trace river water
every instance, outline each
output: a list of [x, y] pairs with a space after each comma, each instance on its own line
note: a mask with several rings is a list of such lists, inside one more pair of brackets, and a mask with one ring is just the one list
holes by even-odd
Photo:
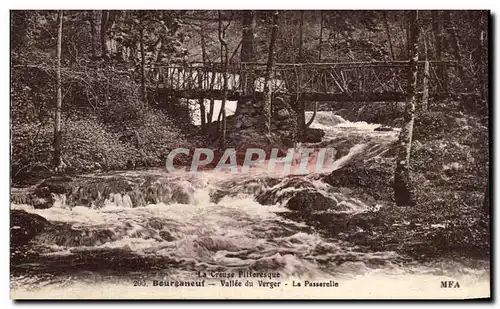
[[[132, 208], [125, 198], [110, 198], [105, 206], [98, 209], [75, 205], [67, 205], [62, 197], [51, 209], [35, 209], [29, 205], [11, 205], [11, 209], [20, 209], [43, 216], [53, 224], [53, 228], [34, 239], [28, 250], [32, 251], [31, 257], [11, 264], [11, 282], [12, 296], [18, 298], [227, 298], [426, 298], [430, 297], [449, 298], [489, 296], [489, 261], [465, 259], [438, 259], [424, 263], [414, 262], [392, 251], [376, 252], [365, 251], [350, 243], [326, 236], [320, 228], [311, 226], [299, 216], [291, 216], [287, 203], [298, 191], [312, 190], [337, 202], [326, 211], [352, 214], [380, 209], [387, 205], [372, 205], [324, 182], [315, 174], [292, 177], [279, 177], [267, 174], [264, 168], [250, 175], [232, 174], [220, 171], [169, 174], [161, 170], [122, 172], [123, 177], [140, 177], [151, 175], [163, 177], [182, 190], [187, 199], [181, 203], [175, 201]], [[326, 168], [330, 171], [341, 167], [355, 157], [362, 155], [371, 158], [378, 156], [397, 138], [398, 131], [379, 132], [372, 130], [378, 125], [348, 122], [330, 112], [318, 112], [313, 126], [327, 131], [323, 143], [358, 137], [362, 141], [355, 145], [343, 156], [329, 161]], [[247, 279], [255, 280], [253, 288], [226, 288], [222, 284], [220, 279], [240, 272], [249, 276], [236, 278], [243, 282]], [[165, 282], [189, 280], [203, 283], [205, 287], [167, 288], [153, 285], [153, 280]], [[338, 287], [309, 288], [293, 286], [305, 282], [338, 282]], [[441, 281], [459, 281], [460, 288], [440, 289]], [[279, 286], [259, 286], [260, 280], [279, 281]], [[261, 196], [271, 196], [264, 204]]]

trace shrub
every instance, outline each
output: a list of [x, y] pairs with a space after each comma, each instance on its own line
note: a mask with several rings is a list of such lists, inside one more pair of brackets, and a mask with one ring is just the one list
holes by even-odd
[[439, 138], [443, 137], [447, 131], [451, 129], [449, 125], [454, 125], [453, 120], [454, 122], [455, 118], [451, 119], [448, 113], [442, 112], [434, 112], [422, 112], [417, 114], [415, 118], [414, 128], [413, 135], [413, 139], [422, 141]]
[[178, 127], [177, 128], [169, 117], [160, 111], [151, 109], [144, 114], [144, 122], [138, 127], [135, 130], [137, 141], [137, 149], [139, 156], [139, 161], [141, 161], [144, 166], [160, 166], [164, 164], [166, 157], [171, 150], [178, 147], [185, 147], [187, 144], [187, 139]]
[[128, 158], [134, 155], [134, 151], [132, 150], [119, 140], [119, 135], [107, 131], [102, 124], [94, 120], [78, 120], [66, 123], [63, 138], [63, 157], [67, 164], [80, 171], [89, 171], [97, 168], [112, 169], [120, 169], [126, 166]]
[[45, 174], [50, 173], [50, 162], [52, 155], [53, 129], [49, 126], [45, 124], [33, 123], [12, 123], [11, 132], [11, 177], [14, 179], [25, 179], [31, 174]]
[[[107, 131], [102, 124], [92, 119], [88, 120], [68, 121], [64, 123], [62, 146], [63, 161], [68, 165], [68, 170], [81, 171], [89, 171], [97, 169], [119, 169], [125, 167], [128, 158], [134, 155], [133, 151], [119, 140], [118, 136]], [[33, 176], [43, 177], [51, 172], [53, 129], [51, 124], [40, 124], [26, 123], [12, 127], [12, 179], [19, 180]]]
[[[153, 108], [150, 104], [140, 101], [139, 87], [130, 74], [94, 68], [83, 70], [79, 67], [69, 67], [63, 72], [63, 124], [62, 157], [68, 167], [66, 172], [87, 172], [95, 170], [102, 170], [130, 168], [134, 165], [145, 166], [159, 166], [164, 164], [164, 160], [171, 149], [187, 145], [187, 140], [182, 131], [191, 131], [191, 124], [180, 116], [175, 119], [168, 118], [162, 110]], [[11, 103], [12, 107], [12, 179], [16, 182], [35, 181], [53, 174], [52, 160], [53, 156], [53, 113], [55, 94], [54, 67], [21, 67], [13, 70]], [[167, 106], [175, 109], [170, 112], [180, 115], [183, 110], [188, 111], [187, 106], [178, 102]], [[167, 109], [163, 106], [157, 107]]]

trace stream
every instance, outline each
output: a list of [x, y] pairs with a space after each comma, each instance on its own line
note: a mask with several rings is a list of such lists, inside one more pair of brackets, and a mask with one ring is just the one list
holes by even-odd
[[[290, 200], [300, 192], [319, 194], [334, 202], [326, 209], [315, 209], [316, 212], [352, 214], [378, 210], [388, 205], [370, 203], [339, 188], [333, 187], [314, 174], [280, 177], [266, 174], [265, 169], [247, 175], [218, 171], [171, 173], [158, 170], [119, 172], [120, 177], [139, 179], [149, 175], [160, 177], [182, 191], [183, 201], [165, 199], [161, 202], [133, 208], [126, 196], [110, 197], [103, 208], [69, 205], [62, 196], [51, 209], [34, 209], [31, 205], [11, 204], [11, 209], [19, 209], [42, 216], [52, 224], [52, 228], [33, 239], [28, 247], [18, 250], [30, 250], [28, 257], [11, 262], [11, 294], [17, 298], [186, 298], [380, 298], [431, 297], [456, 298], [489, 295], [489, 261], [464, 258], [437, 259], [423, 263], [411, 260], [393, 251], [372, 252], [330, 236], [317, 225], [313, 225], [290, 209]], [[327, 165], [328, 172], [338, 169], [355, 158], [360, 162], [380, 156], [397, 139], [398, 131], [373, 131], [380, 125], [347, 121], [332, 113], [319, 111], [312, 126], [326, 131], [322, 144], [335, 148], [335, 142], [356, 138], [361, 140], [347, 152], [330, 160]], [[220, 282], [231, 273], [249, 275], [238, 279], [243, 282], [250, 277], [256, 282], [254, 288], [227, 288]], [[153, 280], [164, 282], [202, 281], [206, 287], [167, 288], [154, 285]], [[293, 287], [297, 283], [337, 281], [337, 288]], [[441, 281], [459, 282], [461, 287], [442, 290]], [[259, 281], [281, 281], [279, 285], [260, 285]]]

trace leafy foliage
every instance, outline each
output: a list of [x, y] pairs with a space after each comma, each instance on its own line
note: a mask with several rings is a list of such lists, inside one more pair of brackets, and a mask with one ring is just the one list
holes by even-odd
[[[67, 120], [64, 125], [63, 138], [63, 159], [68, 167], [68, 171], [79, 172], [86, 172], [96, 170], [110, 170], [130, 168], [130, 164], [137, 166], [161, 166], [170, 150], [181, 145], [186, 145], [187, 141], [183, 134], [163, 113], [150, 109], [146, 114], [144, 123], [133, 131], [135, 135], [129, 131], [114, 133], [102, 123], [95, 119]], [[29, 178], [45, 177], [53, 173], [49, 164], [52, 153], [53, 127], [47, 124], [30, 124], [13, 125], [12, 130], [12, 171], [14, 180], [23, 181]]]
[[[349, 218], [349, 224], [359, 225], [364, 231], [357, 233], [342, 233], [338, 236], [359, 245], [368, 245], [373, 250], [396, 250], [418, 259], [441, 257], [447, 254], [463, 254], [482, 257], [489, 255], [489, 219], [483, 207], [488, 176], [488, 128], [482, 122], [478, 115], [466, 113], [459, 108], [460, 104], [451, 104], [447, 102], [436, 102], [428, 113], [420, 111], [415, 120], [410, 166], [416, 204], [412, 207], [396, 207], [393, 202], [393, 192], [390, 185], [394, 180], [395, 151], [389, 151], [372, 163], [352, 167], [348, 166], [334, 172], [325, 180], [334, 185], [349, 188], [358, 196], [368, 200], [378, 198], [374, 202], [388, 205], [377, 212], [362, 213]], [[377, 113], [378, 107], [370, 104], [361, 116], [370, 118]], [[352, 110], [357, 111], [358, 107], [353, 105]], [[360, 118], [361, 122], [367, 118]]]
[[[148, 11], [140, 10], [118, 11], [70, 11], [64, 11], [62, 49], [63, 126], [65, 159], [76, 172], [102, 168], [124, 168], [131, 165], [151, 166], [160, 164], [167, 151], [178, 144], [186, 144], [186, 136], [192, 128], [187, 117], [177, 117], [185, 108], [181, 103], [172, 101], [169, 107], [155, 101], [151, 93], [144, 103], [139, 90], [142, 74], [141, 41], [144, 46], [144, 65], [148, 67], [156, 63], [165, 63], [201, 60], [200, 37], [205, 38], [205, 51], [209, 60], [220, 59], [220, 47], [217, 37], [216, 11]], [[50, 170], [52, 127], [55, 99], [55, 52], [57, 29], [57, 11], [11, 11], [11, 18], [11, 87], [13, 177], [37, 170]], [[396, 59], [406, 59], [406, 40], [402, 12], [387, 12], [386, 16], [376, 11], [324, 11], [308, 11], [304, 12], [303, 43], [299, 42], [300, 11], [281, 12], [278, 39], [276, 43], [277, 62], [298, 62], [299, 46], [303, 46], [303, 62], [317, 62], [321, 40], [322, 61], [344, 61], [387, 60], [393, 51]], [[468, 79], [484, 78], [487, 40], [484, 30], [488, 20], [479, 12], [452, 12], [449, 17], [454, 21], [458, 18], [465, 23], [457, 32]], [[449, 127], [458, 119], [471, 127], [471, 120], [463, 115], [444, 112], [418, 116], [414, 140], [424, 143], [429, 139], [445, 138]], [[349, 119], [397, 125], [401, 109], [396, 103], [388, 109], [382, 103], [374, 109], [363, 109], [360, 102], [355, 112], [349, 111]], [[256, 14], [255, 41], [255, 61], [266, 61], [269, 41], [271, 13], [259, 10]], [[229, 50], [237, 56], [242, 29], [241, 16], [235, 11], [224, 11], [222, 15], [230, 25], [227, 30]], [[483, 145], [472, 145], [470, 141], [484, 139], [484, 130], [461, 130], [463, 139], [460, 143], [469, 152], [487, 148]], [[449, 47], [453, 37], [442, 26], [440, 32], [427, 37], [430, 53], [435, 53], [434, 46], [438, 36]], [[423, 33], [431, 33], [433, 21], [431, 11], [421, 11]], [[444, 48], [443, 59], [454, 59], [453, 48]], [[488, 159], [478, 153], [476, 162], [486, 163]], [[102, 53], [103, 46], [109, 50], [109, 56]], [[452, 81], [458, 77], [451, 74]], [[445, 21], [437, 21], [443, 26]]]
[[[63, 159], [72, 171], [88, 171], [105, 168], [122, 168], [126, 166], [127, 159], [130, 155], [129, 148], [119, 141], [116, 135], [106, 131], [102, 125], [93, 120], [66, 121], [63, 136]], [[22, 179], [29, 176], [43, 176], [49, 174], [50, 170], [49, 162], [52, 155], [53, 126], [49, 125], [40, 125], [34, 128], [29, 124], [13, 126], [12, 152], [13, 162], [12, 166], [14, 179]]]

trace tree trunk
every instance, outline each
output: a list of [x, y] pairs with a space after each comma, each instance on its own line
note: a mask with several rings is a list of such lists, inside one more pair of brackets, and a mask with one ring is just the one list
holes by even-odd
[[163, 35], [159, 35], [158, 39], [157, 40], [154, 44], [154, 49], [155, 53], [152, 59], [155, 59], [156, 63], [159, 63], [161, 60], [163, 52], [164, 45], [163, 42]]
[[264, 82], [264, 94], [265, 98], [263, 108], [264, 108], [264, 112], [267, 117], [266, 127], [269, 134], [271, 133], [271, 129], [272, 107], [271, 105], [272, 101], [272, 83], [271, 74], [273, 70], [274, 64], [274, 50], [277, 33], [279, 12], [275, 11], [273, 15], [272, 28], [271, 35], [268, 52], [268, 58], [265, 75]]
[[482, 100], [486, 100], [488, 91], [487, 86], [487, 59], [485, 51], [485, 35], [487, 34], [485, 30], [488, 27], [483, 27], [482, 24], [484, 18], [489, 18], [485, 15], [485, 11], [477, 11], [474, 16], [475, 24], [474, 45], [476, 46], [473, 53], [473, 57], [476, 68], [476, 74], [477, 90]]
[[[440, 15], [438, 10], [432, 10], [432, 29], [434, 36], [435, 51], [434, 58], [439, 61], [442, 60], [442, 48], [443, 36], [440, 23]], [[444, 82], [444, 72], [442, 66], [438, 66], [436, 70], [437, 76], [441, 80], [442, 84], [442, 90], [445, 91]]]
[[409, 34], [408, 23], [408, 19], [406, 11], [401, 11], [402, 17], [401, 15], [401, 20], [402, 22], [400, 24], [403, 40], [403, 50], [406, 51], [406, 55], [404, 55], [408, 58], [410, 58], [410, 55], [409, 57], [408, 53], [410, 46], [408, 34]]
[[202, 133], [206, 133], [207, 132], [206, 117], [206, 112], [204, 102], [204, 98], [200, 98], [198, 99], [199, 103], [200, 113], [201, 129]]
[[486, 186], [484, 198], [483, 203], [483, 209], [484, 213], [489, 215], [490, 211], [490, 201], [489, 197], [490, 193], [489, 182], [489, 178], [488, 178]]
[[96, 33], [94, 16], [94, 12], [93, 10], [89, 10], [87, 14], [88, 14], [89, 24], [90, 22], [91, 38], [91, 54], [93, 59], [96, 59], [97, 57], [97, 50]]
[[449, 18], [449, 25], [448, 23], [447, 29], [450, 34], [452, 47], [453, 49], [454, 57], [457, 62], [458, 73], [460, 80], [463, 84], [465, 90], [467, 91], [469, 87], [468, 83], [465, 82], [464, 77], [464, 71], [463, 66], [464, 64], [462, 60], [461, 53], [461, 46], [458, 37], [457, 31], [455, 25], [455, 24], [452, 18]]
[[320, 32], [319, 36], [318, 55], [318, 62], [321, 63], [322, 55], [323, 40], [324, 22], [324, 11], [321, 11], [320, 20]]
[[100, 37], [101, 43], [101, 56], [104, 60], [109, 58], [109, 52], [107, 44], [107, 34], [109, 15], [109, 11], [105, 10], [102, 10], [101, 13]]
[[[213, 94], [210, 97], [210, 103], [209, 110], [207, 116], [207, 130], [208, 132], [212, 132], [211, 128], [212, 124], [212, 121], [214, 113], [214, 107], [215, 103]], [[211, 75], [209, 88], [210, 92], [214, 90], [216, 70], [214, 62], [212, 65], [212, 73]]]
[[423, 88], [422, 101], [421, 108], [424, 112], [428, 110], [429, 92], [429, 80], [430, 76], [429, 72], [430, 66], [429, 68], [428, 54], [427, 41], [425, 37], [424, 36], [425, 58], [424, 70], [423, 83]]
[[218, 12], [218, 17], [219, 24], [218, 31], [218, 35], [221, 47], [221, 59], [223, 79], [223, 95], [221, 105], [221, 110], [220, 114], [222, 115], [222, 120], [221, 118], [222, 126], [221, 131], [220, 148], [224, 148], [226, 139], [226, 115], [225, 106], [227, 98], [228, 88], [228, 76], [227, 72], [228, 68], [228, 47], [227, 43], [225, 39], [225, 30], [228, 28], [223, 27], [223, 22], [220, 9]]
[[[240, 62], [243, 63], [250, 62], [254, 62], [254, 43], [255, 17], [255, 12], [250, 10], [242, 12], [242, 35], [240, 57]], [[245, 70], [241, 76], [242, 83], [243, 89], [242, 89], [245, 94], [249, 94], [254, 92], [254, 86], [255, 82], [252, 73]]]
[[63, 162], [61, 154], [61, 142], [62, 138], [61, 127], [62, 97], [61, 65], [62, 41], [63, 19], [63, 10], [60, 10], [58, 14], [58, 25], [57, 48], [57, 57], [56, 61], [57, 65], [56, 70], [57, 96], [56, 101], [56, 105], [54, 119], [54, 160], [54, 165], [58, 173], [63, 167]]
[[209, 111], [208, 109], [207, 116], [207, 121], [206, 125], [207, 129], [207, 132], [211, 132], [212, 123], [212, 119], [214, 114], [214, 106], [215, 104], [214, 99], [212, 96], [210, 99]]
[[313, 123], [317, 113], [318, 102], [315, 102], [313, 114], [311, 118], [306, 125], [306, 129], [307, 128]]
[[[297, 118], [299, 129], [298, 135], [299, 141], [303, 140], [305, 136], [306, 125], [305, 120], [305, 105], [304, 100], [302, 94], [302, 89], [298, 88], [297, 107]], [[303, 9], [300, 13], [299, 36], [299, 41], [298, 60], [299, 64], [304, 62], [303, 47], [303, 40], [304, 18], [304, 13]], [[301, 79], [299, 85], [302, 85], [302, 81]], [[302, 79], [302, 75], [298, 77]]]
[[208, 63], [208, 59], [206, 51], [206, 42], [205, 37], [203, 33], [200, 33], [201, 42], [202, 54], [202, 61], [205, 65], [206, 64]]
[[409, 168], [415, 109], [417, 76], [418, 68], [418, 39], [420, 30], [418, 23], [418, 11], [408, 11], [408, 20], [409, 56], [408, 80], [407, 99], [404, 117], [404, 124], [399, 135], [398, 148], [398, 152], [396, 166], [394, 184], [395, 201], [398, 206], [410, 206], [414, 204], [412, 193], [413, 190]]
[[449, 43], [448, 36], [446, 35], [448, 31], [447, 30], [449, 26], [450, 22], [450, 11], [448, 10], [444, 10], [442, 13], [443, 26], [443, 30], [441, 32], [442, 36], [442, 40], [441, 42], [442, 46], [441, 46], [443, 51], [449, 50], [448, 49], [450, 44]]
[[146, 103], [146, 92], [145, 71], [145, 57], [144, 36], [144, 28], [141, 27], [140, 34], [140, 39], [139, 37], [140, 43], [141, 63], [141, 99], [144, 104]]
[[299, 37], [299, 42], [298, 61], [299, 63], [303, 63], [304, 62], [303, 45], [303, 37], [304, 19], [304, 12], [302, 9], [300, 12]]
[[389, 25], [386, 11], [382, 11], [384, 22], [385, 30], [387, 38], [389, 45], [390, 50], [391, 58], [394, 62], [395, 58], [392, 42], [392, 41], [390, 33], [390, 29]]
[[[203, 97], [198, 98], [199, 102], [200, 114], [201, 126], [202, 132], [205, 133], [208, 131], [207, 128], [206, 120], [205, 101]], [[202, 61], [205, 68], [206, 62], [206, 50], [205, 43], [204, 34], [200, 32], [201, 41], [202, 57]], [[202, 71], [198, 71], [198, 80], [199, 88], [203, 90], [203, 76]]]

